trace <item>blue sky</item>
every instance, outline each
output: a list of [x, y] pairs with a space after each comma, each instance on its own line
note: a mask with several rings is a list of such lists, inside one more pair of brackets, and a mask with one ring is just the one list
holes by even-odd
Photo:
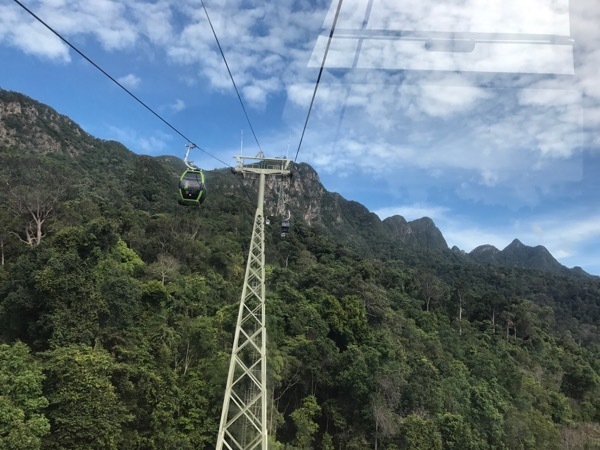
[[[399, 213], [409, 221], [429, 215], [442, 231], [449, 245], [468, 251], [484, 243], [503, 249], [516, 237], [529, 246], [544, 245], [562, 264], [600, 274], [600, 3], [589, 0], [344, 0], [316, 100], [298, 160], [313, 165], [327, 189], [359, 202], [383, 218]], [[245, 119], [199, 1], [27, 0], [21, 1], [203, 149], [233, 166], [243, 129], [245, 155], [259, 151]], [[205, 2], [261, 146], [267, 155], [294, 158], [337, 3], [330, 0], [296, 1], [206, 0]], [[172, 154], [183, 157], [186, 142], [45, 29], [12, 0], [0, 2], [0, 87], [24, 93], [71, 117], [93, 136], [121, 141], [134, 152], [153, 155]], [[220, 161], [199, 152], [192, 158], [205, 169], [224, 166]]]

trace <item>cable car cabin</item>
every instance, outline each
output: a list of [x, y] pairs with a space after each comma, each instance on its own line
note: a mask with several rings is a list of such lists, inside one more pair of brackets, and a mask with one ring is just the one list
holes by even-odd
[[286, 219], [283, 219], [281, 223], [281, 230], [282, 236], [289, 232], [290, 226], [290, 221]]
[[199, 169], [187, 169], [180, 178], [179, 185], [179, 194], [178, 203], [186, 206], [201, 205], [204, 201], [206, 197], [206, 189], [203, 172]]

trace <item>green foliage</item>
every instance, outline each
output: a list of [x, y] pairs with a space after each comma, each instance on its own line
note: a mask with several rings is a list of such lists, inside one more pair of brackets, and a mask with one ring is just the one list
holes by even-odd
[[119, 399], [110, 377], [117, 367], [111, 355], [101, 348], [81, 345], [60, 347], [48, 353], [46, 366], [48, 374], [46, 385], [49, 402], [48, 415], [52, 428], [52, 433], [45, 442], [44, 448], [80, 448], [115, 449], [119, 447], [123, 423], [131, 419], [128, 415], [124, 406]]
[[578, 399], [582, 399], [586, 392], [594, 391], [600, 384], [600, 379], [597, 372], [591, 367], [590, 363], [579, 356], [567, 357], [563, 366], [565, 371], [561, 385], [561, 391], [573, 398]]
[[332, 437], [328, 433], [324, 433], [323, 436], [320, 447], [321, 450], [334, 450], [334, 446]]
[[411, 414], [404, 419], [400, 427], [399, 440], [399, 448], [409, 450], [442, 450], [442, 437], [437, 430], [434, 422], [430, 420]]
[[554, 424], [550, 418], [539, 411], [529, 407], [527, 411], [519, 411], [515, 409], [509, 409], [505, 426], [506, 437], [505, 441], [509, 448], [536, 449], [560, 449], [560, 436], [558, 427]]
[[296, 427], [296, 446], [300, 449], [308, 449], [312, 448], [312, 444], [314, 437], [314, 435], [318, 429], [318, 425], [314, 420], [321, 410], [320, 406], [318, 405], [316, 397], [312, 396], [308, 396], [303, 401], [301, 407], [292, 412], [291, 417]]
[[474, 434], [471, 427], [464, 417], [460, 415], [449, 413], [444, 413], [438, 417], [437, 421], [444, 449], [469, 450], [479, 448], [480, 443]]
[[504, 419], [503, 410], [505, 406], [505, 398], [498, 392], [498, 388], [493, 384], [488, 384], [480, 380], [469, 390], [472, 412], [469, 418], [488, 444], [493, 448], [501, 448], [505, 434], [503, 428]]
[[[273, 393], [272, 440], [274, 448], [410, 449], [596, 448], [600, 437], [600, 281], [596, 278], [475, 264], [451, 252], [405, 244], [361, 205], [319, 190], [313, 170], [300, 164], [295, 177], [293, 229], [283, 240], [276, 225], [266, 228], [268, 362], [269, 386]], [[44, 193], [22, 174], [45, 172], [38, 180], [58, 177], [66, 188], [42, 229], [45, 234], [37, 247], [22, 243], [24, 218], [5, 201], [0, 209], [0, 248], [5, 259], [0, 267], [0, 448], [78, 448], [185, 449], [214, 447], [255, 206], [252, 180], [235, 180], [228, 171], [218, 170], [205, 174], [211, 194], [201, 209], [181, 209], [175, 202], [181, 160], [135, 156], [118, 143], [96, 140], [56, 112], [16, 94], [0, 91], [0, 101], [17, 102], [40, 113], [30, 122], [19, 116], [2, 117], [3, 124], [18, 132], [13, 145], [0, 148], [0, 178], [10, 181], [15, 193]], [[39, 149], [28, 129], [47, 137], [57, 145]], [[309, 205], [320, 207], [320, 217], [310, 225], [302, 221]], [[268, 188], [266, 209], [274, 210], [275, 196]], [[418, 238], [428, 244], [425, 222]], [[10, 192], [4, 183], [0, 188], [4, 201]]]
[[0, 344], [0, 448], [13, 450], [22, 449], [32, 450], [41, 448], [42, 438], [50, 432], [50, 425], [44, 414], [44, 410], [48, 405], [48, 401], [42, 394], [42, 386], [43, 376], [40, 363], [32, 357], [27, 346], [23, 343], [18, 342], [13, 345]]

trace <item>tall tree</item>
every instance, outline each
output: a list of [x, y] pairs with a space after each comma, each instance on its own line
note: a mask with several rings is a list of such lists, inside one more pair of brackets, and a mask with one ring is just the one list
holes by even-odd
[[46, 168], [36, 167], [28, 170], [24, 170], [5, 180], [6, 197], [5, 201], [8, 208], [20, 222], [20, 230], [13, 232], [20, 240], [30, 246], [36, 246], [40, 244], [47, 232], [47, 223], [49, 219], [56, 211], [57, 207], [67, 191], [66, 181], [59, 171]]
[[294, 411], [291, 415], [297, 430], [296, 435], [296, 443], [299, 449], [307, 449], [312, 448], [312, 444], [315, 434], [318, 429], [318, 425], [314, 419], [321, 413], [321, 408], [318, 404], [315, 396], [310, 395], [303, 400], [302, 406]]
[[445, 294], [446, 288], [444, 282], [437, 277], [431, 270], [421, 269], [415, 275], [415, 279], [419, 293], [425, 303], [426, 311], [429, 311], [432, 306], [432, 304], [441, 300]]

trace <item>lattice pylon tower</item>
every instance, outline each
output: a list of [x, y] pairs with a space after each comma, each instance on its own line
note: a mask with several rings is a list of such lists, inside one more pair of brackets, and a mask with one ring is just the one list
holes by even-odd
[[[289, 175], [291, 161], [284, 159], [266, 159], [261, 153], [256, 158], [238, 157], [238, 165], [234, 170], [244, 173], [259, 174], [258, 200], [235, 331], [216, 449], [221, 450], [251, 450], [256, 449], [267, 450], [268, 441], [267, 418], [267, 369], [264, 248], [264, 216], [263, 211], [265, 180], [266, 175]], [[243, 165], [243, 159], [253, 159], [252, 164]]]

